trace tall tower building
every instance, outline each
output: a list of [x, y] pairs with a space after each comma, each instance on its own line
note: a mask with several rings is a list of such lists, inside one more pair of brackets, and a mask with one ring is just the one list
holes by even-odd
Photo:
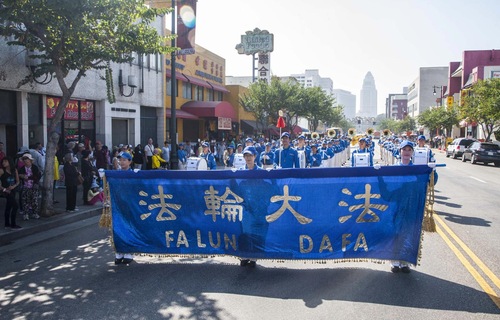
[[360, 107], [359, 111], [357, 115], [361, 117], [377, 117], [377, 92], [373, 75], [368, 71], [364, 79], [362, 88], [360, 94]]

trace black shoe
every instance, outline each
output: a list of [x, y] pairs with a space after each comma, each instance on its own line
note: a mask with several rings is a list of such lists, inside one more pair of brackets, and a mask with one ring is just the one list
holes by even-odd
[[124, 259], [122, 258], [115, 258], [115, 263], [114, 261], [115, 265], [117, 265], [122, 264]]
[[15, 225], [11, 226], [11, 229], [22, 229], [22, 227], [18, 225]]
[[7, 225], [4, 226], [5, 229], [7, 229], [11, 228], [11, 226], [7, 224]]
[[410, 268], [409, 266], [405, 266], [401, 268], [401, 271], [404, 273], [410, 273]]
[[133, 259], [129, 258], [123, 258], [122, 261], [122, 263], [128, 265], [132, 262], [133, 262]]
[[256, 267], [256, 261], [251, 260], [250, 262], [249, 260], [248, 267], [252, 267], [252, 268]]
[[396, 273], [398, 273], [400, 271], [400, 267], [398, 266], [392, 266], [391, 268], [391, 272]]
[[249, 259], [242, 259], [240, 262], [240, 266], [242, 266], [242, 267], [247, 265], [251, 262], [250, 261]]

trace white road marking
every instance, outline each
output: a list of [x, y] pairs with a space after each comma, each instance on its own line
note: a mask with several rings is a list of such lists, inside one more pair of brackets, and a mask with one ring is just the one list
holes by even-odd
[[486, 183], [486, 182], [480, 179], [476, 178], [472, 176], [468, 176], [471, 178], [477, 181], [484, 183]]

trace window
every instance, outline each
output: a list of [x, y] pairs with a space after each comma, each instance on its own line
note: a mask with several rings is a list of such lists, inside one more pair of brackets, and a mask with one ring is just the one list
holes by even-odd
[[192, 99], [192, 85], [188, 82], [183, 82], [182, 84], [183, 91], [182, 89], [183, 94], [182, 97], [186, 99]]
[[208, 101], [214, 101], [214, 90], [212, 89], [208, 89]]
[[172, 91], [171, 89], [172, 83], [171, 78], [166, 78], [166, 90], [167, 96], [171, 96], [172, 95]]
[[203, 101], [204, 97], [204, 87], [200, 86], [195, 86], [195, 95], [194, 100], [201, 101]]

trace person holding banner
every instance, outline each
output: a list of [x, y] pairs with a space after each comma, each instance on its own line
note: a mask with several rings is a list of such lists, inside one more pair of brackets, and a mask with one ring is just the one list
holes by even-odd
[[[118, 170], [127, 171], [131, 171], [134, 169], [131, 167], [132, 163], [132, 156], [130, 153], [126, 152], [121, 152], [118, 156], [119, 166], [120, 164], [120, 169]], [[133, 257], [132, 254], [128, 253], [120, 253], [116, 252], [115, 255], [115, 265], [118, 265], [123, 264], [128, 265], [133, 261]]]
[[[255, 160], [257, 155], [257, 151], [255, 147], [251, 146], [247, 146], [243, 151], [243, 153], [245, 161], [245, 167], [243, 167], [239, 170], [260, 170], [263, 168], [261, 168], [255, 164]], [[241, 259], [240, 262], [240, 266], [244, 266], [255, 267], [256, 265], [256, 260], [254, 259]], [[244, 240], [246, 241], [250, 240], [250, 242], [252, 242], [249, 238]]]
[[277, 149], [275, 152], [274, 160], [276, 167], [283, 168], [300, 168], [300, 163], [298, 153], [296, 150], [291, 147], [290, 142], [290, 135], [287, 131], [281, 134], [282, 148]]
[[202, 145], [202, 152], [200, 155], [201, 158], [204, 158], [207, 162], [207, 167], [211, 170], [216, 170], [217, 166], [215, 159], [215, 158], [213, 155], [210, 151], [210, 147], [208, 142], [203, 142]]

